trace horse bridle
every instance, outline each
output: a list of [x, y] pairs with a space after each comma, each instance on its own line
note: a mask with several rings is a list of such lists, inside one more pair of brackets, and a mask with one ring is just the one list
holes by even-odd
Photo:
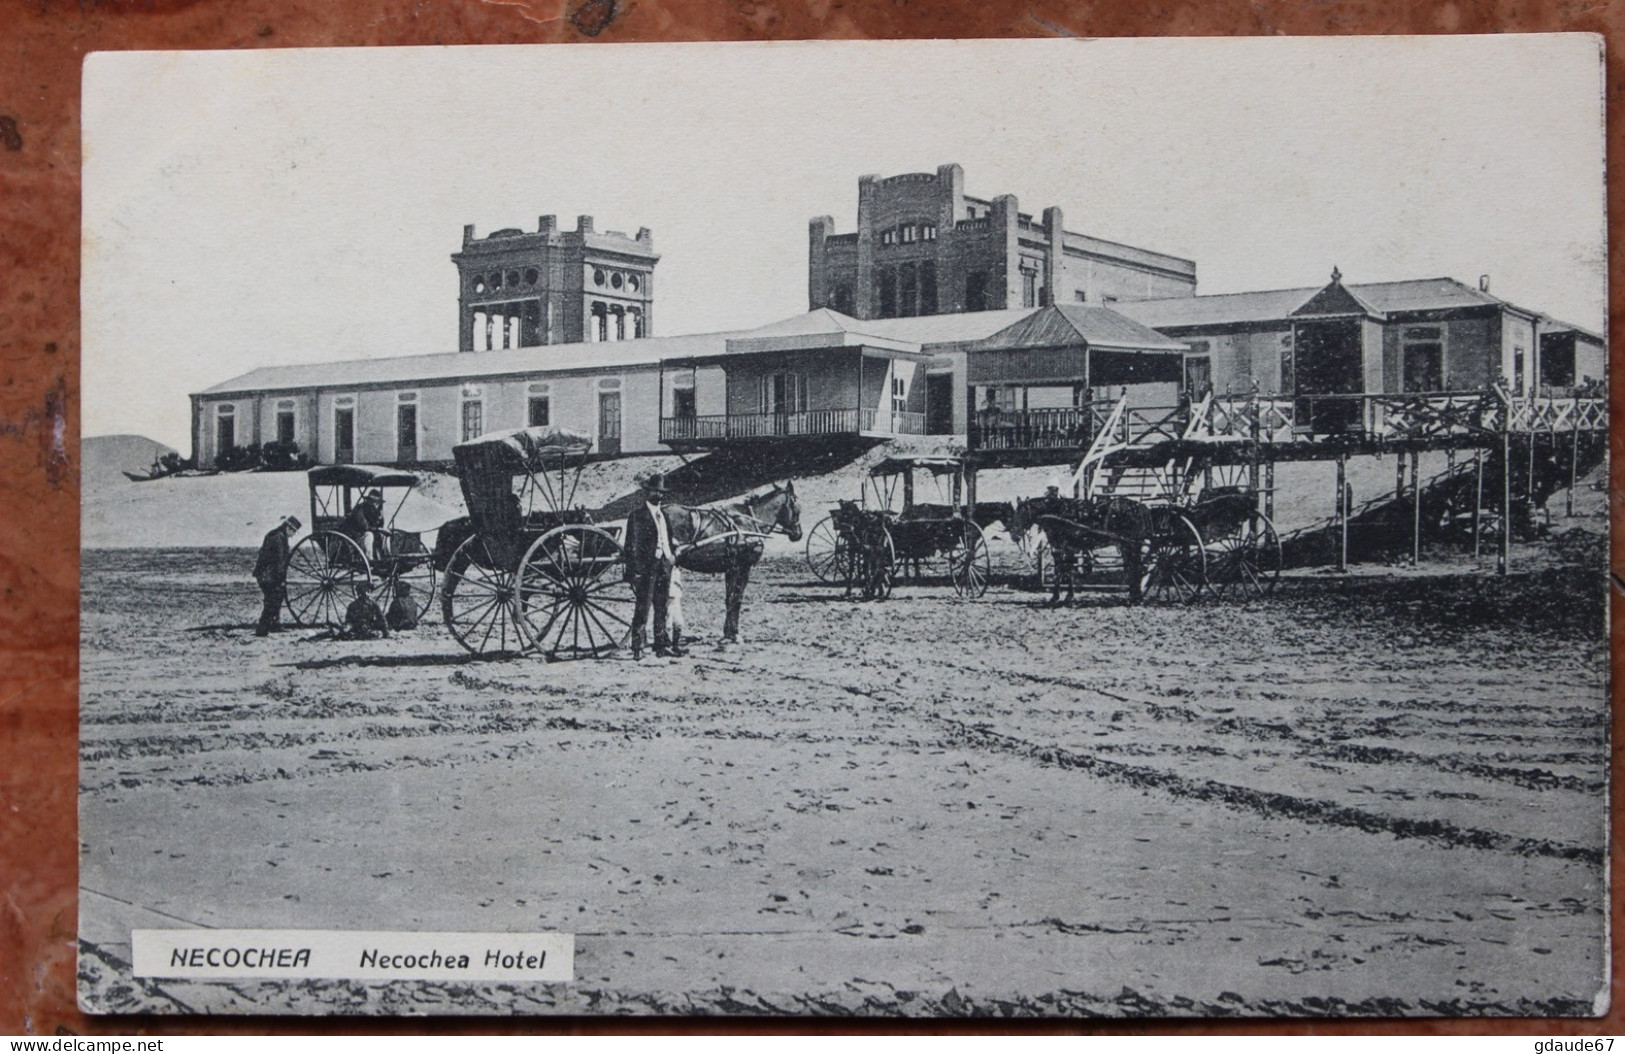
[[[744, 501], [740, 501], [740, 507], [743, 511], [744, 516], [760, 527], [766, 526], [762, 533], [764, 538], [780, 528], [777, 518], [770, 522], [764, 520], [755, 513], [751, 498], [747, 497]], [[783, 493], [787, 493], [790, 489], [775, 484], [772, 489], [755, 500], [759, 502], [765, 502]]]

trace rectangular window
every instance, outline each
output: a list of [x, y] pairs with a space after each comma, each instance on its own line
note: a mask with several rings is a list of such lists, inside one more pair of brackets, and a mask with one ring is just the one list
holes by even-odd
[[933, 315], [937, 313], [938, 307], [936, 270], [934, 261], [927, 260], [920, 263], [918, 272], [919, 292], [919, 315]]
[[415, 402], [401, 402], [397, 407], [397, 461], [403, 463], [415, 462], [418, 458], [417, 442], [418, 422], [417, 416], [418, 408]]
[[335, 407], [334, 416], [334, 429], [335, 461], [341, 463], [353, 461], [355, 456], [355, 410], [353, 406]]
[[899, 270], [899, 315], [903, 317], [912, 317], [918, 314], [918, 295], [916, 267], [912, 264], [904, 264]]
[[880, 269], [878, 276], [878, 301], [879, 307], [878, 314], [879, 318], [892, 318], [897, 316], [897, 286], [895, 269], [889, 267]]
[[691, 388], [679, 388], [673, 390], [673, 416], [680, 418], [692, 418], [697, 415], [695, 390]]
[[462, 441], [466, 442], [475, 438], [483, 433], [483, 401], [470, 401], [462, 402], [462, 428], [461, 433]]
[[1434, 392], [1444, 390], [1444, 334], [1441, 326], [1411, 326], [1402, 329], [1402, 390], [1407, 393]]
[[1021, 273], [1022, 279], [1022, 307], [1034, 307], [1037, 303], [1037, 277], [1034, 271], [1023, 269]]
[[532, 427], [550, 426], [550, 396], [534, 396], [529, 397], [528, 424]]
[[970, 312], [979, 312], [987, 309], [987, 298], [986, 294], [987, 276], [985, 272], [973, 272], [966, 275], [965, 298], [965, 311]]
[[1087, 294], [1085, 290], [1079, 289], [1074, 292], [1075, 301], [1080, 303], [1087, 302]]
[[235, 407], [230, 405], [224, 405], [217, 408], [217, 423], [216, 450], [217, 454], [229, 452], [236, 444], [235, 435]]
[[1189, 356], [1185, 362], [1185, 390], [1193, 399], [1203, 397], [1211, 386], [1211, 364], [1208, 356]]
[[1515, 346], [1514, 351], [1514, 365], [1513, 392], [1519, 394], [1525, 392], [1525, 353], [1523, 348]]
[[896, 413], [906, 412], [907, 407], [905, 379], [898, 377], [893, 377], [891, 382], [892, 410]]
[[761, 404], [763, 413], [798, 413], [807, 410], [807, 380], [804, 374], [781, 372], [762, 378]]

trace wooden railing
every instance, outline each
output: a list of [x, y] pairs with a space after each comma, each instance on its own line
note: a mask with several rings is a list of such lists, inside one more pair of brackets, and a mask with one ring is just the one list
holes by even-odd
[[[972, 450], [1085, 450], [1108, 428], [1107, 445], [1113, 450], [1181, 439], [1242, 439], [1269, 444], [1295, 444], [1343, 437], [1369, 442], [1445, 442], [1510, 433], [1598, 431], [1607, 430], [1607, 402], [1600, 396], [1510, 396], [1498, 389], [1486, 391], [1292, 396], [1278, 395], [1215, 395], [1193, 407], [1130, 407], [1105, 399], [1083, 407], [978, 412], [970, 421], [968, 441]], [[1204, 420], [1193, 421], [1192, 413], [1204, 415]]]
[[1384, 441], [1427, 441], [1496, 434], [1547, 431], [1598, 431], [1607, 429], [1606, 401], [1599, 396], [1510, 396], [1498, 388], [1485, 391], [1307, 396], [1215, 396], [1207, 434], [1273, 443], [1302, 442], [1337, 436], [1351, 436]]

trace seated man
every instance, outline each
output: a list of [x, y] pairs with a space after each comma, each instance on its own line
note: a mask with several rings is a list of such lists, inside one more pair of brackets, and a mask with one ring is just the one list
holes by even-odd
[[390, 630], [399, 631], [415, 629], [418, 623], [418, 612], [410, 583], [401, 580], [396, 586], [396, 592], [385, 615], [385, 620]]
[[389, 628], [382, 612], [375, 601], [370, 597], [370, 586], [366, 583], [357, 583], [355, 598], [347, 608], [344, 623], [337, 636], [342, 640], [369, 640], [389, 637]]
[[373, 489], [353, 506], [340, 525], [339, 530], [357, 543], [371, 560], [384, 556], [381, 540], [384, 523], [382, 492]]

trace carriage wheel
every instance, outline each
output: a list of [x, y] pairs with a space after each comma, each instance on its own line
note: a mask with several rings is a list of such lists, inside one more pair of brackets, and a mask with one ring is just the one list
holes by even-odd
[[1207, 546], [1208, 580], [1215, 593], [1221, 596], [1250, 599], [1269, 595], [1274, 589], [1282, 567], [1282, 548], [1275, 527], [1263, 513], [1253, 512], [1230, 532], [1211, 541]]
[[865, 600], [885, 600], [891, 596], [896, 573], [896, 556], [890, 530], [883, 525], [880, 529], [880, 541], [874, 545], [865, 547], [861, 562], [863, 566], [863, 596]]
[[1159, 518], [1145, 556], [1141, 590], [1143, 599], [1165, 602], [1189, 603], [1197, 599], [1206, 583], [1206, 560], [1200, 535], [1189, 519], [1179, 513], [1169, 513]]
[[360, 546], [347, 536], [335, 532], [323, 531], [314, 533], [301, 540], [291, 552], [286, 577], [286, 605], [294, 621], [301, 626], [342, 626], [348, 605], [355, 599], [355, 590], [358, 585], [373, 585], [366, 558]]
[[950, 577], [958, 597], [977, 598], [985, 594], [991, 574], [991, 562], [989, 548], [982, 528], [975, 523], [967, 520], [963, 524], [960, 536], [948, 556]]
[[603, 656], [628, 644], [635, 603], [631, 587], [623, 580], [624, 556], [621, 545], [603, 529], [588, 525], [567, 525], [545, 533], [530, 546], [520, 563], [518, 597], [518, 626], [527, 650], [538, 652], [550, 661]]
[[379, 604], [386, 612], [393, 603], [400, 584], [405, 583], [411, 587], [411, 597], [417, 617], [420, 621], [426, 617], [434, 603], [437, 578], [431, 553], [425, 553], [409, 557], [397, 557], [392, 564], [389, 574], [381, 579]]
[[515, 624], [514, 574], [509, 570], [498, 566], [484, 540], [477, 535], [467, 539], [457, 548], [448, 564], [442, 590], [442, 616], [453, 635], [466, 650], [479, 655], [510, 656], [518, 654], [525, 644]]
[[837, 529], [832, 516], [825, 516], [808, 535], [806, 545], [806, 558], [810, 571], [820, 582], [827, 583], [843, 582], [849, 576], [848, 539]]

